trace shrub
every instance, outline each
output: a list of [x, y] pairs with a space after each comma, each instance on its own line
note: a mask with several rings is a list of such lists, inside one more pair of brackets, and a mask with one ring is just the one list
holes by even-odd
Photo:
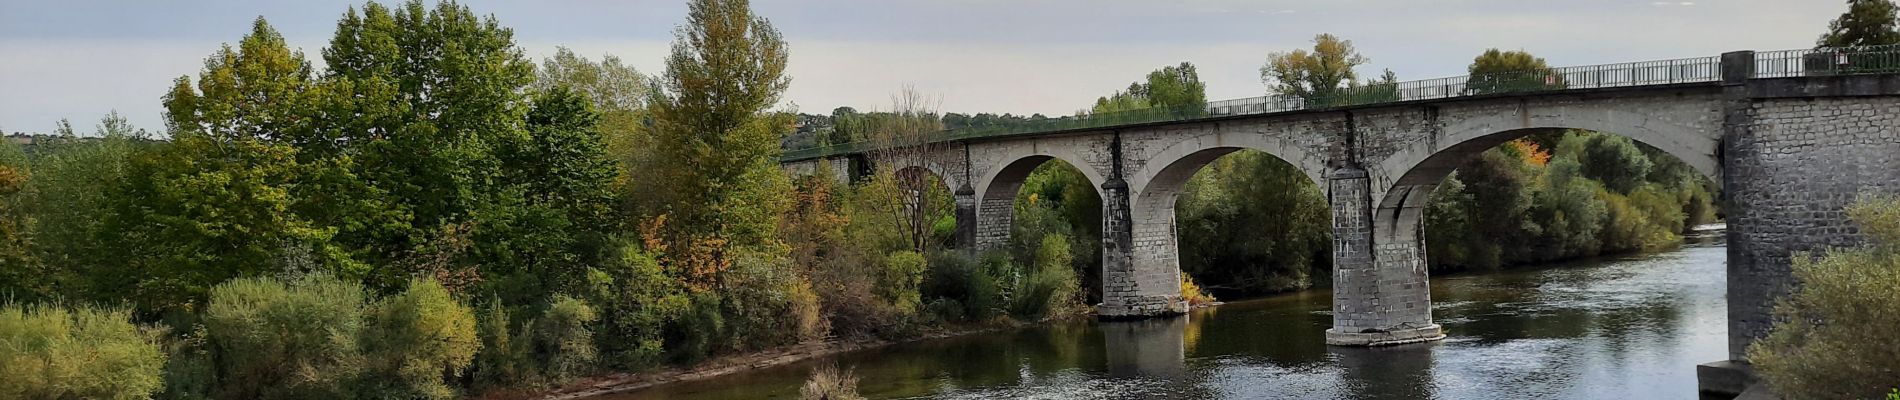
[[165, 364], [165, 355], [160, 350], [154, 333], [142, 330], [130, 322], [130, 312], [124, 309], [66, 308], [50, 305], [24, 306], [8, 303], [0, 312], [0, 378], [0, 398], [21, 399], [99, 398], [104, 399], [145, 399], [163, 386], [160, 373]]
[[930, 270], [920, 288], [923, 298], [928, 299], [930, 314], [937, 319], [954, 321], [970, 319], [987, 319], [995, 316], [1003, 309], [1004, 302], [1002, 290], [998, 277], [987, 272], [969, 257], [960, 252], [950, 251], [940, 251], [931, 253]]
[[877, 289], [886, 300], [891, 303], [898, 313], [904, 315], [914, 315], [921, 301], [919, 287], [928, 268], [927, 261], [922, 254], [914, 251], [900, 251], [892, 253], [887, 257], [880, 284]]
[[664, 349], [667, 345], [664, 334], [668, 324], [676, 320], [687, 311], [692, 304], [683, 286], [669, 276], [655, 258], [636, 244], [628, 243], [622, 247], [622, 256], [608, 264], [604, 273], [606, 282], [594, 294], [600, 318], [600, 330], [597, 340], [603, 360], [607, 365], [624, 370], [637, 370], [657, 365], [664, 361]]
[[558, 383], [581, 376], [592, 368], [596, 359], [593, 337], [589, 327], [597, 318], [595, 310], [583, 301], [564, 295], [557, 295], [534, 324], [533, 334], [534, 342], [534, 355], [544, 380]]
[[473, 372], [476, 389], [482, 389], [513, 386], [526, 381], [534, 372], [529, 360], [529, 341], [517, 338], [517, 333], [511, 332], [509, 314], [501, 305], [500, 300], [491, 300], [478, 317], [477, 328], [482, 345], [473, 362]]
[[164, 388], [157, 397], [161, 399], [203, 399], [211, 397], [216, 387], [216, 366], [205, 339], [205, 333], [203, 325], [194, 325], [194, 330], [184, 335], [171, 337], [164, 341], [163, 345], [167, 358], [162, 375]]
[[219, 385], [215, 395], [221, 398], [337, 398], [346, 395], [343, 386], [362, 365], [358, 343], [363, 326], [362, 311], [368, 299], [361, 284], [343, 281], [324, 275], [314, 275], [289, 283], [263, 278], [240, 278], [213, 287], [204, 316], [207, 337], [218, 362]]
[[1067, 237], [1060, 235], [1050, 235], [1045, 237], [1041, 245], [1036, 248], [1032, 272], [1021, 281], [1017, 288], [1012, 308], [1015, 315], [1025, 318], [1037, 319], [1058, 312], [1075, 305], [1078, 285], [1076, 275], [1070, 265], [1071, 258]]
[[803, 340], [821, 337], [825, 334], [816, 318], [802, 314], [814, 312], [818, 306], [816, 296], [810, 295], [804, 280], [794, 272], [787, 258], [761, 251], [750, 251], [736, 257], [729, 284], [720, 295], [720, 309], [729, 327], [730, 342], [718, 351], [746, 351], [795, 343]]
[[1181, 275], [1180, 288], [1183, 299], [1188, 305], [1193, 306], [1209, 305], [1217, 301], [1215, 298], [1209, 294], [1193, 281], [1194, 280], [1185, 273]]
[[444, 376], [461, 376], [481, 346], [476, 330], [476, 319], [471, 309], [455, 301], [441, 284], [427, 278], [412, 280], [405, 291], [380, 301], [369, 311], [367, 327], [361, 340], [368, 367], [360, 378], [363, 383], [357, 394], [370, 397], [391, 398], [452, 398], [456, 392], [443, 382]]
[[858, 378], [849, 370], [840, 370], [834, 365], [824, 365], [814, 369], [806, 382], [800, 391], [802, 400], [859, 400], [864, 398], [857, 393]]
[[1801, 283], [1790, 295], [1778, 301], [1773, 313], [1777, 322], [1768, 334], [1749, 348], [1746, 355], [1777, 394], [1793, 398], [1872, 398], [1887, 392], [1900, 378], [1900, 337], [1895, 330], [1900, 324], [1900, 302], [1894, 302], [1891, 294], [1900, 284], [1900, 199], [1889, 197], [1865, 197], [1846, 211], [1870, 240], [1869, 247], [1828, 249], [1818, 257], [1808, 253], [1796, 254], [1793, 263], [1793, 274]]

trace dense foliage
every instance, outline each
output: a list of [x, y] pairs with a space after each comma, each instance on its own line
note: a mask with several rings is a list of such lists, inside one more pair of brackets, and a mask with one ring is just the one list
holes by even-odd
[[1895, 327], [1900, 327], [1900, 304], [1875, 293], [1890, 293], [1900, 282], [1900, 201], [1890, 197], [1864, 197], [1846, 212], [1870, 241], [1865, 248], [1838, 248], [1795, 255], [1792, 272], [1800, 282], [1791, 295], [1779, 301], [1774, 310], [1776, 324], [1766, 336], [1747, 349], [1747, 357], [1777, 394], [1790, 398], [1840, 399], [1873, 398], [1889, 393], [1900, 379], [1900, 336], [1895, 336]]
[[1653, 249], [1678, 243], [1682, 232], [1715, 219], [1714, 195], [1707, 179], [1675, 157], [1620, 136], [1574, 131], [1561, 134], [1555, 150], [1545, 150], [1528, 136], [1487, 151], [1458, 168], [1433, 191], [1426, 215], [1425, 240], [1434, 270], [1486, 269], [1588, 256]]

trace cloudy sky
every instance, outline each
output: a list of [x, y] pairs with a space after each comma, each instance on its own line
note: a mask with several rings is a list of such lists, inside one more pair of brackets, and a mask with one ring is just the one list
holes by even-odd
[[[1197, 65], [1212, 100], [1264, 95], [1258, 69], [1269, 53], [1306, 46], [1315, 33], [1330, 32], [1351, 40], [1371, 61], [1368, 74], [1389, 67], [1404, 80], [1460, 75], [1473, 56], [1489, 47], [1529, 50], [1556, 65], [1580, 65], [1713, 55], [1726, 51], [1806, 48], [1845, 5], [1839, 0], [1296, 0], [754, 0], [756, 11], [770, 19], [790, 44], [792, 85], [783, 104], [819, 114], [844, 104], [864, 109], [889, 108], [889, 95], [907, 84], [939, 98], [939, 109], [952, 112], [1070, 113], [1162, 66], [1189, 60]], [[0, 130], [49, 132], [59, 118], [71, 118], [84, 133], [108, 110], [119, 110], [138, 126], [160, 131], [160, 98], [175, 77], [198, 72], [203, 59], [222, 44], [240, 39], [254, 17], [263, 16], [316, 62], [340, 15], [357, 0], [262, 1], [0, 0]], [[658, 73], [674, 27], [684, 20], [684, 0], [564, 0], [532, 1], [465, 0], [478, 14], [495, 14], [536, 61], [564, 45], [592, 58], [612, 53], [646, 73]]]

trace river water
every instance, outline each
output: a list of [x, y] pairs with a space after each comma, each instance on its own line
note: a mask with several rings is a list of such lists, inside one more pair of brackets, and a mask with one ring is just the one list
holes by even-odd
[[1330, 326], [1330, 293], [1315, 290], [1200, 309], [1183, 318], [1129, 322], [1072, 321], [1018, 330], [891, 346], [715, 378], [602, 397], [593, 400], [795, 398], [810, 368], [827, 363], [855, 370], [861, 394], [871, 398], [987, 399], [998, 398], [1077, 399], [1119, 398], [1240, 399], [1411, 399], [1617, 399], [1696, 398], [1695, 365], [1726, 358], [1725, 251], [1716, 232], [1672, 251], [1489, 273], [1448, 275], [1431, 279], [1434, 315], [1449, 337], [1439, 342], [1376, 348], [1329, 347], [1323, 344], [1323, 331]]

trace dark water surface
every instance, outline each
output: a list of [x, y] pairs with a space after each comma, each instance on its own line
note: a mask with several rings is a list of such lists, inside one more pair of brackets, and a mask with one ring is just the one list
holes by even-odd
[[1378, 348], [1327, 347], [1322, 332], [1330, 326], [1330, 293], [1313, 291], [1226, 304], [1168, 320], [1108, 323], [1076, 321], [1022, 330], [892, 346], [706, 380], [668, 385], [593, 400], [795, 398], [810, 368], [831, 363], [856, 370], [862, 395], [872, 398], [988, 399], [993, 398], [1080, 399], [1115, 398], [1245, 399], [1405, 399], [1619, 399], [1696, 398], [1694, 365], [1726, 358], [1725, 250], [1720, 243], [1690, 244], [1669, 252], [1492, 273], [1435, 277], [1431, 280], [1434, 315], [1449, 336], [1441, 342]]

